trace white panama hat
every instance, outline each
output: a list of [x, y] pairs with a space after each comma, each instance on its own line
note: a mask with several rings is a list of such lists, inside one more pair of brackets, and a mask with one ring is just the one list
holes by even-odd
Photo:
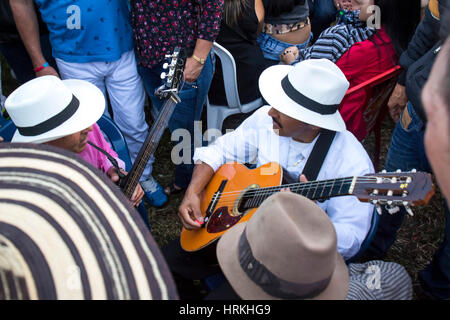
[[42, 76], [29, 81], [17, 88], [6, 100], [5, 107], [17, 129], [11, 142], [43, 143], [76, 133], [85, 129], [97, 122], [104, 112], [105, 106], [105, 99], [103, 93], [94, 85], [86, 81], [73, 79], [67, 80], [61, 80], [55, 76]]
[[275, 109], [288, 116], [303, 122], [322, 128], [338, 132], [347, 130], [345, 124], [338, 110], [339, 106], [349, 87], [349, 83], [340, 69], [332, 62], [326, 59], [311, 59], [302, 61], [294, 66], [278, 65], [267, 68], [261, 75], [259, 79], [259, 85], [260, 91], [265, 100]]

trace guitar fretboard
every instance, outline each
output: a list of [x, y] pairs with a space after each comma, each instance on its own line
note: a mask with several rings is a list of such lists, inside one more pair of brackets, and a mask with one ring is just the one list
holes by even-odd
[[125, 195], [130, 199], [148, 162], [151, 155], [155, 152], [161, 138], [171, 116], [177, 104], [176, 100], [170, 97], [165, 102], [147, 137], [136, 158], [130, 171], [124, 180], [124, 183], [122, 189]]
[[299, 194], [311, 200], [322, 200], [338, 196], [351, 195], [352, 193], [352, 189], [356, 181], [356, 177], [349, 177], [345, 178], [309, 182], [289, 184], [279, 186], [253, 189], [247, 191], [243, 197], [241, 208], [244, 210], [259, 207], [263, 201], [273, 194], [280, 191], [284, 188], [289, 188], [291, 192]]

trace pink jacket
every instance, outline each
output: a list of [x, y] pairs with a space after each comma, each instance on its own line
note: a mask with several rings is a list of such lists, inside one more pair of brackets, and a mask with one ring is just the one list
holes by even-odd
[[[79, 152], [79, 156], [97, 168], [101, 170], [106, 173], [113, 165], [111, 163], [104, 154], [88, 144], [85, 149], [85, 150], [80, 153]], [[88, 133], [88, 140], [97, 146], [101, 148], [107, 152], [113, 157], [117, 160], [120, 168], [125, 169], [125, 165], [123, 161], [119, 159], [117, 153], [111, 149], [110, 145], [105, 139], [98, 125], [94, 123], [92, 131]]]

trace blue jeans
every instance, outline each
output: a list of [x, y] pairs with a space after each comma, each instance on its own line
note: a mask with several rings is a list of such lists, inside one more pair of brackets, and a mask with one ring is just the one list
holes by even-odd
[[258, 37], [257, 40], [265, 58], [270, 60], [279, 61], [279, 56], [283, 51], [289, 47], [296, 46], [299, 50], [307, 48], [309, 44], [312, 37], [312, 33], [310, 36], [304, 43], [295, 45], [280, 41], [265, 33], [261, 33]]
[[[176, 107], [168, 125], [172, 133], [177, 129], [186, 129], [190, 135], [190, 161], [182, 163], [176, 166], [174, 183], [179, 187], [186, 188], [189, 184], [194, 166], [192, 159], [194, 151], [194, 121], [200, 121], [203, 108], [215, 69], [215, 57], [211, 52], [206, 60], [201, 73], [197, 80], [192, 83], [185, 82], [183, 87], [179, 94], [181, 101]], [[163, 84], [160, 76], [163, 71], [162, 65], [158, 65], [150, 68], [139, 66], [138, 71], [143, 80], [145, 88], [152, 102], [152, 104], [158, 111], [162, 109], [163, 101], [154, 95], [154, 91]], [[174, 141], [175, 144], [183, 142], [181, 136], [178, 141]], [[181, 150], [179, 156], [183, 159], [183, 150]]]
[[431, 262], [426, 268], [419, 273], [419, 280], [424, 291], [439, 299], [450, 299], [450, 212], [447, 203], [445, 203], [445, 215], [446, 221], [444, 239], [442, 243], [435, 253]]
[[[422, 171], [431, 172], [431, 168], [428, 161], [425, 150], [424, 141], [425, 126], [414, 110], [410, 102], [407, 107], [412, 121], [405, 129], [402, 124], [403, 113], [395, 128], [392, 137], [386, 161], [385, 169], [389, 172], [399, 169], [403, 171], [408, 171], [415, 169]], [[439, 249], [435, 254], [433, 260], [428, 267], [419, 274], [423, 289], [435, 296], [441, 298], [450, 298], [450, 213], [446, 204], [445, 206], [446, 224], [444, 241]], [[379, 224], [376, 234], [367, 253], [376, 256], [385, 254], [395, 241], [398, 230], [402, 223], [406, 213], [405, 209], [401, 208], [399, 212], [391, 215], [384, 209]]]
[[308, 1], [312, 31], [316, 40], [320, 35], [320, 33], [327, 28], [331, 26], [329, 25], [336, 20], [337, 9], [334, 4], [333, 0], [308, 0]]

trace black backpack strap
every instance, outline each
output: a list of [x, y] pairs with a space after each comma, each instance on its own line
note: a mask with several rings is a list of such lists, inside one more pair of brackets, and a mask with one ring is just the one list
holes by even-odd
[[311, 153], [307, 161], [303, 170], [302, 174], [304, 174], [309, 181], [313, 181], [317, 179], [318, 174], [320, 170], [333, 140], [335, 136], [336, 132], [324, 129], [322, 129], [319, 137], [315, 144]]

